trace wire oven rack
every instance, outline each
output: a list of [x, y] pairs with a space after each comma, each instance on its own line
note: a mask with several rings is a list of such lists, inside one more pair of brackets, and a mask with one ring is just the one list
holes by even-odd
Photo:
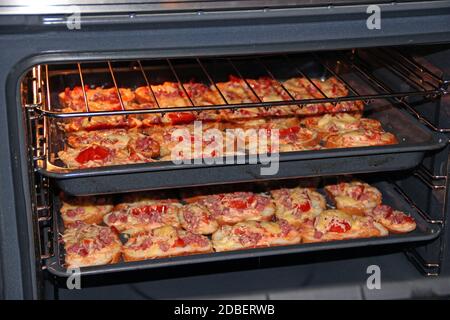
[[[329, 103], [336, 104], [346, 101], [362, 101], [366, 103], [374, 99], [404, 98], [419, 96], [435, 97], [447, 93], [448, 83], [414, 61], [396, 51], [397, 59], [406, 62], [393, 64], [376, 52], [382, 49], [368, 51], [358, 50], [331, 54], [315, 54], [255, 56], [249, 57], [172, 59], [156, 60], [106, 61], [94, 64], [88, 63], [79, 63], [69, 64], [70, 69], [51, 69], [51, 66], [45, 65], [46, 75], [45, 79], [46, 97], [44, 103], [36, 108], [37, 113], [49, 118], [61, 118], [88, 117], [159, 113], [160, 114], [184, 111], [193, 111], [199, 113], [206, 110], [253, 108], [271, 108], [288, 105], [301, 107], [310, 104]], [[65, 75], [76, 77], [75, 82], [83, 89], [85, 112], [62, 112], [55, 96], [56, 90], [52, 86], [52, 78]], [[93, 84], [85, 80], [93, 74], [100, 75], [94, 78], [99, 83], [115, 89], [119, 100], [121, 110], [107, 111], [94, 111], [90, 110], [85, 87]], [[119, 89], [122, 82], [122, 74], [133, 72], [134, 77], [132, 83], [128, 82], [128, 86], [135, 86], [139, 83], [148, 88], [158, 108], [127, 109], [124, 103]], [[191, 105], [180, 107], [161, 107], [151, 85], [168, 80], [178, 83]], [[241, 79], [247, 88], [258, 100], [250, 103], [229, 103], [225, 95], [215, 83], [219, 81], [226, 81], [230, 73]], [[193, 78], [215, 88], [225, 104], [202, 106], [196, 105], [187, 92], [184, 84]], [[264, 101], [249, 84], [246, 79], [266, 77], [272, 80], [289, 96], [291, 100], [271, 101]], [[323, 98], [315, 98], [295, 99], [282, 83], [291, 77], [300, 77], [306, 79], [308, 83], [318, 91]], [[349, 89], [350, 95], [335, 97], [328, 96], [311, 80], [315, 78], [324, 79], [332, 75]], [[372, 68], [387, 69], [391, 76], [395, 76], [400, 86], [396, 88], [388, 88], [370, 69]], [[370, 89], [362, 91], [355, 89], [355, 83]]]

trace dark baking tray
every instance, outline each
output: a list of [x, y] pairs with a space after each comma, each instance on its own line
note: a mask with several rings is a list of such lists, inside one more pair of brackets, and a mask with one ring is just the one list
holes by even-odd
[[[406, 234], [391, 234], [386, 237], [348, 240], [322, 243], [302, 244], [285, 246], [251, 249], [217, 253], [200, 254], [167, 258], [149, 260], [134, 262], [121, 262], [109, 265], [89, 267], [84, 267], [80, 269], [81, 275], [92, 275], [116, 272], [159, 268], [220, 261], [269, 256], [298, 253], [296, 254], [351, 248], [386, 245], [419, 243], [432, 240], [438, 237], [441, 231], [441, 227], [439, 225], [428, 223], [402, 196], [396, 189], [394, 185], [385, 181], [381, 182], [372, 183], [366, 179], [366, 181], [379, 188], [383, 195], [383, 203], [388, 204], [396, 209], [401, 210], [410, 214], [416, 219], [417, 227], [413, 232]], [[54, 237], [53, 245], [55, 255], [46, 261], [47, 270], [54, 275], [62, 277], [67, 277], [71, 275], [64, 265], [64, 249], [58, 237]], [[56, 203], [53, 207], [53, 220], [54, 234], [58, 235], [63, 232], [63, 225], [58, 212], [59, 207]]]
[[251, 163], [247, 157], [245, 164], [223, 164], [219, 165], [191, 164], [175, 165], [171, 162], [165, 161], [150, 163], [103, 167], [97, 168], [55, 171], [41, 168], [39, 172], [46, 176], [54, 179], [57, 186], [68, 194], [75, 195], [92, 195], [189, 186], [278, 179], [283, 178], [307, 177], [356, 173], [393, 171], [413, 168], [421, 162], [426, 152], [442, 148], [447, 144], [447, 139], [443, 134], [431, 131], [399, 106], [385, 100], [377, 100], [366, 106], [364, 117], [378, 119], [386, 130], [395, 134], [400, 142], [395, 145], [355, 148], [349, 148], [281, 153], [279, 159], [279, 172], [275, 175], [264, 176], [260, 174], [260, 169], [265, 165]]

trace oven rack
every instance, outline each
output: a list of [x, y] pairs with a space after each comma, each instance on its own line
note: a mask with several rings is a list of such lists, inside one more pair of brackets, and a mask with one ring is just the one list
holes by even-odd
[[[446, 94], [448, 89], [448, 83], [429, 70], [397, 51], [378, 49], [369, 51], [357, 50], [330, 55], [326, 53], [313, 53], [294, 55], [289, 54], [249, 57], [206, 58], [122, 61], [104, 61], [93, 64], [76, 62], [72, 64], [73, 69], [51, 69], [50, 65], [45, 65], [45, 100], [36, 106], [36, 112], [45, 117], [62, 119], [80, 117], [116, 116], [125, 115], [183, 112], [193, 112], [200, 113], [207, 110], [258, 108], [270, 109], [275, 107], [296, 105], [300, 108], [305, 105], [330, 103], [335, 105], [347, 101], [362, 101], [366, 104], [375, 99], [399, 99], [403, 101], [408, 98], [422, 96], [434, 98]], [[62, 112], [55, 95], [51, 79], [63, 76], [75, 76], [77, 84], [82, 88], [86, 111], [81, 112]], [[107, 83], [107, 87], [114, 88], [120, 104], [120, 110], [106, 111], [90, 111], [85, 86], [94, 85], [86, 81], [86, 77], [93, 74], [97, 75], [99, 83]], [[119, 88], [123, 88], [120, 79], [125, 73], [133, 73], [135, 82], [128, 86], [134, 86], [139, 83], [148, 88], [155, 102], [156, 108], [126, 109]], [[228, 75], [233, 75], [242, 80], [243, 85], [256, 98], [257, 102], [247, 103], [229, 103], [225, 95], [216, 84], [219, 75], [212, 70], [211, 64], [218, 65], [221, 72], [228, 70]], [[190, 105], [181, 107], [161, 106], [151, 86], [169, 80], [178, 84]], [[189, 95], [183, 83], [189, 82], [192, 78], [200, 79], [202, 83], [215, 88], [225, 104], [198, 106]], [[291, 100], [266, 101], [258, 95], [246, 79], [269, 77]], [[301, 77], [324, 98], [315, 98], [295, 99], [290, 91], [283, 85], [283, 81], [293, 77]], [[349, 95], [335, 97], [326, 95], [323, 90], [312, 80], [317, 78], [323, 80], [330, 76], [334, 77], [348, 89]], [[375, 72], [385, 70], [396, 82], [395, 86], [388, 87]], [[184, 67], [189, 67], [189, 75], [179, 71]], [[356, 88], [371, 88], [367, 92]], [[246, 66], [251, 65], [254, 69], [249, 71]], [[222, 76], [221, 81], [228, 81]]]

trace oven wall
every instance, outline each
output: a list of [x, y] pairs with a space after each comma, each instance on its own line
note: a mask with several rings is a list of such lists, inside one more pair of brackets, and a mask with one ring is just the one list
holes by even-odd
[[122, 58], [182, 56], [281, 52], [331, 49], [423, 43], [450, 42], [450, 4], [446, 1], [434, 1], [429, 3], [404, 3], [380, 5], [382, 12], [382, 30], [369, 30], [366, 26], [367, 6], [350, 6], [297, 9], [277, 9], [218, 12], [187, 12], [174, 15], [142, 14], [137, 15], [123, 14], [114, 17], [81, 15], [81, 30], [69, 30], [65, 23], [65, 17], [56, 15], [22, 16], [6, 15], [0, 10], [0, 138], [4, 143], [0, 144], [0, 211], [0, 294], [7, 298], [37, 298], [41, 296], [40, 266], [36, 261], [36, 249], [33, 240], [35, 229], [31, 215], [30, 191], [27, 152], [22, 110], [19, 106], [19, 80], [25, 71], [34, 64], [54, 61]]

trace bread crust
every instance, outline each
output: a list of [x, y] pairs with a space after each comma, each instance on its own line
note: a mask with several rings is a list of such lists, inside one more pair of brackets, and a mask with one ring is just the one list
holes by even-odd
[[250, 214], [240, 213], [236, 213], [234, 216], [230, 215], [219, 215], [215, 216], [215, 220], [216, 219], [220, 225], [233, 225], [240, 222], [245, 221], [270, 221], [275, 213], [275, 209], [273, 201], [270, 206], [266, 207], [263, 211], [259, 212], [255, 211], [255, 212]]
[[395, 234], [411, 232], [416, 229], [416, 224], [415, 220], [408, 215], [401, 211], [395, 210], [389, 206], [385, 205], [380, 205], [372, 210], [367, 211], [367, 215], [373, 217], [376, 221], [382, 225], [392, 233], [397, 233]]
[[[179, 216], [178, 216], [180, 204], [167, 201], [147, 200], [149, 201], [142, 201], [135, 204], [124, 203], [116, 205], [113, 211], [105, 215], [102, 220], [104, 224], [110, 227], [115, 227], [118, 231], [130, 234], [143, 231], [148, 231], [166, 225], [176, 227], [180, 226]], [[160, 211], [158, 213], [158, 207]], [[116, 218], [112, 220], [113, 217]]]
[[177, 254], [171, 253], [173, 254], [155, 256], [153, 255], [149, 256], [143, 255], [137, 256], [134, 254], [136, 251], [125, 249], [124, 250], [122, 257], [123, 255], [123, 260], [126, 262], [138, 261], [156, 259], [163, 258], [167, 258], [181, 256], [186, 256], [196, 254], [202, 254], [211, 253], [214, 251], [211, 249], [199, 250], [195, 250], [193, 249], [188, 252], [181, 252]]
[[[99, 224], [103, 221], [103, 217], [107, 214], [113, 209], [113, 205], [107, 204], [98, 204], [94, 198], [90, 197], [82, 201], [78, 200], [78, 204], [76, 200], [72, 203], [67, 202], [62, 199], [62, 206], [60, 210], [61, 216], [63, 223], [66, 228], [70, 226], [78, 221], [81, 221], [87, 224]], [[75, 212], [81, 210], [81, 212], [76, 213], [73, 217], [68, 214], [72, 210]]]
[[[376, 228], [370, 229], [364, 229], [357, 232], [348, 232], [344, 233], [330, 232], [323, 235], [322, 237], [318, 238], [315, 237], [315, 231], [314, 227], [308, 226], [303, 226], [299, 229], [304, 243], [313, 243], [334, 241], [355, 239], [362, 238], [367, 238], [378, 237], [388, 235]], [[381, 225], [378, 226], [381, 227]]]
[[65, 258], [65, 262], [68, 268], [83, 267], [110, 264], [116, 263], [120, 261], [121, 257], [121, 244], [116, 242], [115, 242], [110, 245], [96, 252], [90, 253], [87, 256], [83, 257], [77, 254], [69, 253], [66, 252]]
[[[243, 249], [260, 248], [264, 247], [288, 245], [301, 243], [302, 239], [301, 235], [294, 227], [289, 227], [289, 231], [285, 232], [282, 229], [281, 222], [271, 222], [245, 221], [232, 226], [223, 226], [212, 235], [212, 244], [216, 252], [230, 251]], [[278, 231], [277, 235], [268, 231], [266, 228], [274, 226]], [[253, 237], [253, 241], [248, 241], [248, 239]], [[248, 236], [246, 231], [240, 231], [248, 229]]]
[[385, 132], [377, 132], [382, 135], [383, 139], [375, 140], [366, 140], [366, 142], [358, 142], [356, 141], [352, 143], [346, 143], [343, 141], [345, 136], [352, 134], [357, 134], [363, 137], [367, 131], [365, 130], [356, 130], [353, 131], [342, 133], [333, 134], [328, 136], [325, 141], [325, 147], [330, 148], [349, 148], [353, 147], [376, 146], [380, 146], [384, 145], [397, 144], [398, 142], [397, 138], [391, 133]]
[[201, 234], [205, 235], [214, 233], [219, 228], [219, 224], [216, 219], [213, 218], [209, 210], [204, 206], [197, 203], [192, 204], [187, 204], [180, 208], [178, 214], [179, 220], [181, 225], [184, 229], [197, 234]]
[[[324, 188], [327, 195], [330, 200], [336, 207], [338, 209], [352, 215], [365, 216], [367, 211], [371, 210], [382, 203], [382, 196], [378, 189], [366, 183], [355, 180], [351, 181], [341, 182], [335, 185], [329, 185]], [[366, 198], [362, 200], [353, 196], [351, 190], [354, 188], [361, 188], [363, 194], [366, 193]], [[352, 200], [349, 205], [348, 200]]]
[[[295, 226], [299, 225], [307, 219], [312, 219], [326, 209], [326, 201], [323, 195], [319, 193], [312, 188], [307, 188], [298, 187], [294, 188], [285, 188], [272, 190], [271, 194], [276, 206], [276, 217], [281, 220], [281, 219], [285, 220], [290, 224]], [[292, 207], [286, 207], [289, 203]], [[307, 207], [302, 209], [303, 206]]]
[[125, 261], [133, 261], [169, 257], [199, 253], [206, 253], [212, 251], [212, 246], [210, 241], [207, 237], [200, 235], [196, 235], [187, 231], [169, 226], [165, 226], [146, 232], [134, 235], [128, 239], [127, 243], [122, 246], [122, 250]]
[[313, 220], [299, 226], [299, 230], [304, 243], [324, 242], [342, 240], [361, 238], [368, 238], [388, 235], [388, 230], [378, 223], [367, 217], [352, 216], [340, 210], [326, 210]]
[[[197, 195], [187, 196], [184, 200], [190, 204], [197, 203], [205, 207], [210, 211], [213, 218], [221, 225], [230, 225], [245, 221], [270, 221], [275, 213], [275, 204], [271, 198], [262, 194], [250, 192], [232, 192], [228, 193], [222, 193], [207, 195]], [[259, 202], [264, 201], [264, 206]]]
[[77, 223], [69, 228], [65, 229], [62, 238], [66, 252], [65, 257], [65, 262], [68, 268], [101, 265], [113, 263], [119, 261], [121, 255], [122, 247], [118, 234], [111, 229], [107, 227], [96, 225], [90, 225], [80, 221], [77, 222]]

